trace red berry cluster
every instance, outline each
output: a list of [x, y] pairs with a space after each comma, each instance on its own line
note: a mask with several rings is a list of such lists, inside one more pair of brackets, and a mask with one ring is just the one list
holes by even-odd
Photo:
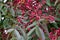
[[[40, 0], [42, 1], [36, 0], [14, 0], [13, 2], [13, 6], [14, 4], [16, 9], [16, 7], [21, 10], [22, 14], [21, 12], [21, 16], [18, 16], [17, 19], [19, 23], [23, 24], [25, 28], [29, 25], [35, 21], [37, 21], [41, 19], [47, 20], [47, 21], [51, 22], [55, 21], [55, 20], [54, 16], [53, 16], [49, 14], [48, 13], [48, 12], [51, 13], [56, 9], [52, 7], [53, 6], [49, 7], [45, 6], [47, 7], [43, 7], [45, 4], [46, 6], [46, 0]], [[21, 20], [29, 20], [29, 22], [24, 22]], [[44, 12], [42, 9], [44, 8]], [[31, 28], [27, 29], [30, 30], [30, 29]], [[45, 11], [46, 13], [44, 13]], [[47, 13], [47, 15], [45, 14]], [[23, 2], [25, 3], [22, 3]], [[17, 7], [17, 5], [18, 5], [18, 6]], [[25, 19], [25, 17], [26, 17], [26, 18]]]
[[60, 35], [60, 28], [56, 30], [55, 28], [51, 28], [52, 32], [50, 32], [50, 37], [49, 35], [50, 39], [51, 40], [57, 40]]

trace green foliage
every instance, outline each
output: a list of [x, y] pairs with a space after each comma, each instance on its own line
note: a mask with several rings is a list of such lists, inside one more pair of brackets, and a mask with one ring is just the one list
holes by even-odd
[[46, 0], [46, 4], [49, 6], [51, 6], [51, 4], [50, 0]]

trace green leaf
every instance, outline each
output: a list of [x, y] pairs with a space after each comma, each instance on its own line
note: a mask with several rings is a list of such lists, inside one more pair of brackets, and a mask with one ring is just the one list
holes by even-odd
[[56, 22], [52, 23], [53, 26], [58, 29], [58, 26]]
[[9, 29], [8, 28], [7, 33], [14, 31], [14, 29]]
[[51, 6], [50, 0], [46, 0], [46, 4], [49, 6]]
[[56, 6], [59, 1], [60, 0], [56, 0], [54, 6]]
[[27, 36], [24, 30], [25, 29], [23, 29], [20, 27], [19, 27], [22, 34], [25, 40], [27, 40]]
[[20, 34], [16, 29], [9, 29], [5, 32], [9, 33], [13, 31], [13, 35], [15, 35], [16, 39], [19, 40], [24, 40], [23, 36], [21, 35]]
[[24, 40], [24, 37], [20, 35], [18, 31], [15, 29], [14, 31], [15, 37], [16, 35], [17, 40]]
[[1, 12], [0, 14], [0, 22], [1, 20]]
[[2, 9], [3, 5], [1, 2], [0, 7], [0, 11]]
[[3, 25], [4, 29], [10, 28], [12, 26], [10, 25], [9, 24], [9, 19], [5, 19], [3, 22]]
[[45, 36], [43, 30], [36, 25], [36, 31], [35, 31], [37, 36], [40, 38], [42, 38], [42, 40], [45, 40]]
[[37, 24], [36, 21], [34, 22], [30, 25], [28, 25], [26, 29], [31, 28], [31, 27], [36, 25]]
[[55, 19], [56, 21], [60, 21], [60, 18], [55, 17]]
[[56, 8], [56, 9], [60, 9], [60, 4], [58, 4]]
[[33, 38], [30, 36], [29, 35], [28, 40], [31, 40]]
[[46, 33], [49, 37], [49, 32], [47, 26], [47, 24], [46, 23], [42, 21], [42, 23], [40, 23], [42, 27], [46, 32]]
[[15, 16], [15, 10], [14, 12], [13, 8], [9, 8], [10, 12], [13, 17]]
[[7, 13], [7, 8], [3, 6], [2, 10], [1, 8], [2, 15], [6, 15]]
[[32, 28], [27, 34], [27, 36], [29, 36], [35, 31], [36, 27]]

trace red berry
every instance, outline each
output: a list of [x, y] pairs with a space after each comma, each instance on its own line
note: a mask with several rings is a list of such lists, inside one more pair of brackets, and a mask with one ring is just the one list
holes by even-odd
[[26, 29], [29, 31], [32, 29], [30, 28]]

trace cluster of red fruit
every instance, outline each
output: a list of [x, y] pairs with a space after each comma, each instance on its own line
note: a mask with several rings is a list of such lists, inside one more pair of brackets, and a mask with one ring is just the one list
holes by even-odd
[[51, 28], [52, 32], [50, 32], [50, 36], [49, 36], [51, 40], [57, 40], [60, 35], [60, 28], [56, 30], [55, 28]]
[[[48, 7], [48, 6], [45, 6], [46, 5], [46, 0], [41, 0], [40, 2], [39, 0], [15, 0], [13, 1], [13, 4], [16, 7], [21, 10], [22, 14], [20, 17], [19, 16], [17, 17], [18, 22], [20, 22], [20, 23], [24, 24], [25, 29], [26, 27], [35, 21], [37, 21], [41, 19], [47, 20], [47, 21], [52, 22], [55, 21], [55, 19], [54, 16], [53, 16], [48, 13], [49, 11], [52, 14], [52, 12], [54, 12], [55, 11], [55, 8], [51, 6]], [[25, 23], [22, 21], [22, 18], [23, 20], [29, 20], [29, 22], [26, 22]], [[26, 19], [25, 17], [27, 17]], [[30, 30], [30, 28], [28, 30]], [[20, 5], [18, 6], [18, 5]], [[45, 6], [45, 7], [44, 7]]]

